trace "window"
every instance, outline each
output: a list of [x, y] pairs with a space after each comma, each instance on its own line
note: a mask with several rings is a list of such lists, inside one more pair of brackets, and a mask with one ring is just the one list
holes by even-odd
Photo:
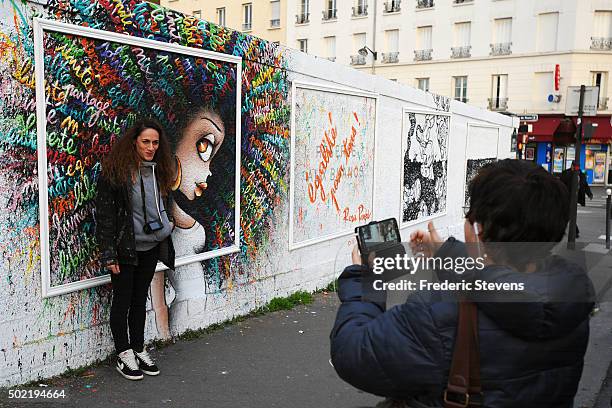
[[417, 45], [415, 51], [414, 49], [415, 55], [414, 61], [419, 61], [432, 60], [432, 26], [424, 26], [422, 27], [417, 27]]
[[599, 104], [598, 108], [601, 110], [607, 110], [608, 103], [607, 90], [607, 82], [608, 72], [592, 72], [592, 86], [599, 86]]
[[427, 50], [432, 48], [432, 26], [417, 27], [417, 49], [423, 50]]
[[595, 11], [594, 16], [593, 37], [609, 38], [612, 37], [612, 11]]
[[217, 18], [217, 22], [219, 26], [225, 26], [226, 24], [226, 20], [225, 15], [226, 15], [224, 6], [223, 8], [217, 8], [216, 10]]
[[553, 13], [544, 13], [538, 15], [537, 36], [537, 46], [536, 50], [540, 52], [548, 52], [557, 50], [558, 25], [559, 15], [558, 11]]
[[591, 38], [591, 49], [602, 50], [612, 50], [612, 11], [595, 11], [594, 15], [593, 34]]
[[391, 53], [392, 52], [398, 52], [399, 50], [399, 30], [386, 30], [385, 33], [386, 46], [386, 50]]
[[451, 58], [467, 58], [471, 56], [471, 22], [463, 22], [459, 23], [454, 23], [454, 32], [453, 47], [451, 47]]
[[248, 4], [243, 4], [243, 30], [246, 31], [250, 31], [252, 28], [252, 3], [246, 3]]
[[192, 15], [197, 18], [200, 19], [201, 19], [202, 15], [202, 11], [200, 10], [196, 10], [192, 12]]
[[499, 19], [494, 19], [494, 25], [493, 40], [491, 44], [491, 55], [507, 55], [511, 54], [512, 36], [512, 18], [503, 18]]
[[366, 41], [367, 40], [366, 33], [356, 33], [354, 34], [353, 35], [353, 48], [355, 52], [357, 55], [357, 51], [367, 44]]
[[493, 75], [492, 78], [491, 97], [489, 101], [489, 109], [494, 110], [503, 111], [507, 109], [507, 103], [508, 75], [504, 74], [499, 75]]
[[501, 44], [506, 43], [511, 43], [512, 37], [512, 18], [503, 18], [499, 19], [494, 19], [494, 30], [493, 43]]
[[327, 55], [325, 57], [331, 61], [335, 61], [336, 59], [336, 37], [334, 36], [327, 36], [329, 37], [324, 37], [325, 46]]
[[298, 39], [298, 46], [300, 51], [306, 53], [308, 52], [308, 40], [306, 39]]
[[417, 83], [417, 88], [424, 91], [429, 91], [429, 86], [430, 78], [418, 78], [416, 79]]
[[359, 16], [363, 16], [367, 15], [367, 0], [357, 0], [357, 7], [353, 6], [352, 13], [352, 17]]
[[326, 0], [325, 3], [325, 8], [323, 11], [323, 19], [325, 20], [336, 19], [337, 17], [336, 0]]
[[554, 88], [554, 72], [550, 71], [551, 72], [536, 72], [534, 78], [534, 84], [532, 93], [532, 97], [534, 104], [534, 109], [549, 110], [553, 109], [558, 105], [548, 102], [548, 96], [555, 93]]
[[454, 85], [454, 99], [465, 103], [468, 101], [467, 94], [467, 76], [457, 76], [453, 77]]
[[280, 5], [280, 0], [274, 0], [270, 2], [271, 8], [271, 17], [270, 26], [273, 27], [280, 27], [280, 12], [281, 14]]
[[459, 23], [454, 23], [454, 47], [463, 47], [470, 46], [471, 38], [471, 22], [463, 22]]
[[298, 13], [296, 16], [296, 23], [301, 24], [308, 23], [309, 21], [309, 0], [300, 0], [299, 2]]

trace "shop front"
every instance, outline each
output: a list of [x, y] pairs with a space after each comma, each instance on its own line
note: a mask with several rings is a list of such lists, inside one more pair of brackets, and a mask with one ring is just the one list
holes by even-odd
[[[567, 117], [561, 113], [555, 115], [538, 115], [538, 121], [531, 123], [523, 123], [521, 127], [522, 132], [518, 137], [519, 143], [518, 156], [523, 159], [533, 161], [550, 172], [557, 175], [571, 166], [572, 161], [576, 159], [575, 136], [577, 128], [577, 117]], [[584, 117], [583, 140], [580, 158], [581, 168], [585, 171], [588, 183], [594, 185], [612, 185], [612, 155], [610, 151], [610, 145], [612, 141], [612, 124], [610, 115], [603, 116]]]

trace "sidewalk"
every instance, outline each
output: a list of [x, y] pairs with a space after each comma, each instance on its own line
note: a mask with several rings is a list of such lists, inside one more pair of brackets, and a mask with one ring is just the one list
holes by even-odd
[[[339, 303], [336, 293], [317, 294], [313, 304], [249, 319], [192, 341], [181, 341], [160, 350], [151, 350], [152, 356], [158, 360], [162, 374], [157, 377], [146, 377], [141, 381], [129, 381], [120, 376], [111, 365], [88, 370], [85, 377], [62, 379], [49, 386], [56, 388], [65, 388], [68, 401], [64, 404], [47, 402], [45, 407], [86, 407], [90, 408], [129, 407], [223, 408], [227, 407], [262, 408], [275, 407], [344, 408], [373, 407], [381, 398], [360, 392], [339, 379], [329, 362], [329, 336]], [[31, 401], [19, 405], [0, 400], [0, 407], [33, 407]]]

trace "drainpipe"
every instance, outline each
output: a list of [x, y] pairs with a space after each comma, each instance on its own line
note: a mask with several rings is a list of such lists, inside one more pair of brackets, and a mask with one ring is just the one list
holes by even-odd
[[[372, 45], [372, 49], [377, 52], [376, 43], [376, 30], [377, 8], [377, 0], [373, 0], [374, 4], [373, 17], [373, 26]], [[372, 75], [375, 75], [376, 70], [375, 63], [376, 65], [376, 60], [373, 55], [372, 65], [371, 69]]]

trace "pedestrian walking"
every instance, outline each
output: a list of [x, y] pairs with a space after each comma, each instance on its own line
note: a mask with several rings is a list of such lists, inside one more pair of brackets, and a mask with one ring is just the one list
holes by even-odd
[[[579, 177], [578, 189], [577, 194], [578, 194], [577, 201], [583, 208], [586, 204], [586, 197], [587, 195], [591, 201], [593, 197], [591, 189], [587, 182], [585, 174], [576, 166], [575, 159], [572, 163], [570, 168], [565, 170], [561, 173], [560, 178], [570, 193], [571, 193], [571, 187], [572, 177], [574, 169], [578, 169]], [[579, 229], [576, 223], [576, 238], [579, 238]]]

